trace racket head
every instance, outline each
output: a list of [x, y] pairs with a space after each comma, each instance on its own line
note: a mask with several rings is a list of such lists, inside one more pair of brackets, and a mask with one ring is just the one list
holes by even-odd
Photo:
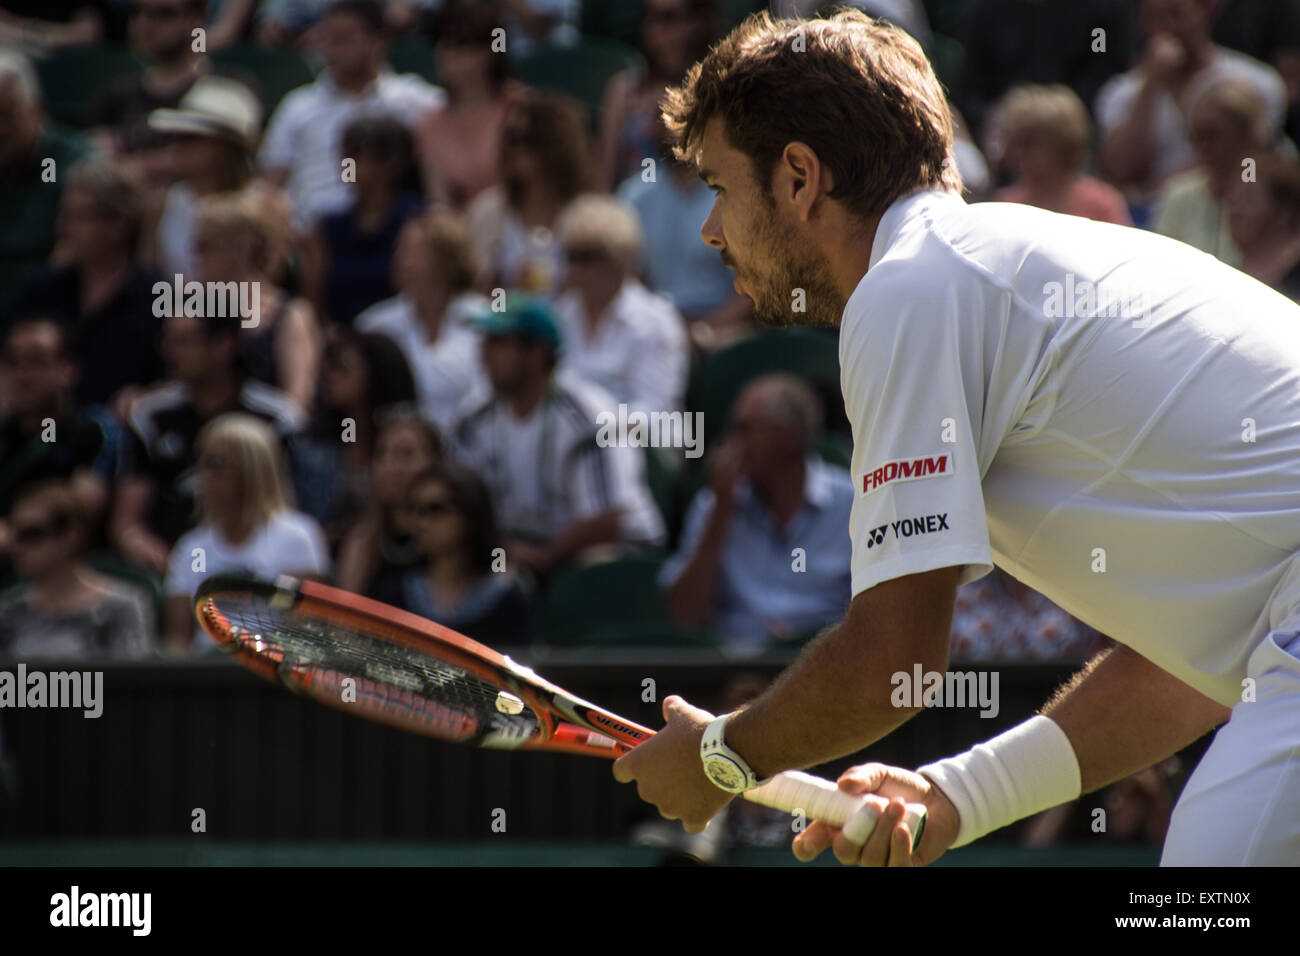
[[195, 616], [202, 627], [235, 659], [254, 672], [321, 703], [376, 722], [447, 741], [501, 749], [545, 749], [617, 758], [652, 733], [562, 691], [511, 659], [451, 629], [405, 611], [323, 584], [281, 576], [274, 583], [243, 575], [217, 575], [202, 582], [195, 596]]

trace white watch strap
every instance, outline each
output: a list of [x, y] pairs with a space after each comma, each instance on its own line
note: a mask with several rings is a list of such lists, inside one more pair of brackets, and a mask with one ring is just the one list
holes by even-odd
[[725, 714], [714, 719], [707, 727], [701, 741], [701, 759], [705, 760], [712, 755], [724, 756], [737, 765], [746, 778], [742, 792], [752, 789], [762, 783], [745, 760], [725, 743], [725, 728], [732, 714]]

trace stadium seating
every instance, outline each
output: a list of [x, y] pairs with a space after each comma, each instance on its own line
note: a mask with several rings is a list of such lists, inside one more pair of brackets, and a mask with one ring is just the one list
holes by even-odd
[[395, 73], [414, 73], [432, 84], [440, 86], [436, 61], [432, 46], [423, 37], [409, 36], [400, 39], [394, 43], [389, 52], [388, 61]]
[[300, 54], [291, 49], [272, 49], [250, 44], [236, 44], [212, 53], [212, 61], [217, 67], [249, 81], [259, 95], [267, 118], [287, 93], [300, 86], [313, 82], [315, 78], [314, 71]]
[[616, 73], [641, 63], [641, 56], [635, 49], [617, 41], [586, 39], [571, 47], [545, 48], [520, 58], [513, 68], [515, 76], [531, 86], [563, 93], [572, 97], [586, 109], [588, 118], [593, 122], [598, 112], [606, 81]]
[[143, 71], [143, 64], [129, 51], [120, 47], [103, 46], [72, 47], [35, 62], [35, 66], [47, 115], [57, 121], [78, 128], [85, 128], [90, 125], [99, 95], [120, 80]]

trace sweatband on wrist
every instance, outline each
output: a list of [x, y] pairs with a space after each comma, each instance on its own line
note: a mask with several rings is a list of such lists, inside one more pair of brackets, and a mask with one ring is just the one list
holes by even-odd
[[1050, 718], [1038, 715], [967, 752], [918, 768], [917, 772], [927, 777], [940, 788], [958, 810], [960, 826], [953, 848], [963, 846], [1003, 826], [1081, 796], [1081, 776], [1076, 755], [1066, 733]]

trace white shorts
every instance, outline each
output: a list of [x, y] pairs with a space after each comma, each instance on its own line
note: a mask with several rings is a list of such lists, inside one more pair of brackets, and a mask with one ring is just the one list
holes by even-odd
[[1291, 618], [1286, 628], [1271, 632], [1248, 660], [1247, 675], [1256, 681], [1256, 701], [1235, 704], [1229, 721], [1221, 727], [1187, 784], [1175, 808], [1165, 842], [1160, 866], [1300, 866], [1300, 630]]

